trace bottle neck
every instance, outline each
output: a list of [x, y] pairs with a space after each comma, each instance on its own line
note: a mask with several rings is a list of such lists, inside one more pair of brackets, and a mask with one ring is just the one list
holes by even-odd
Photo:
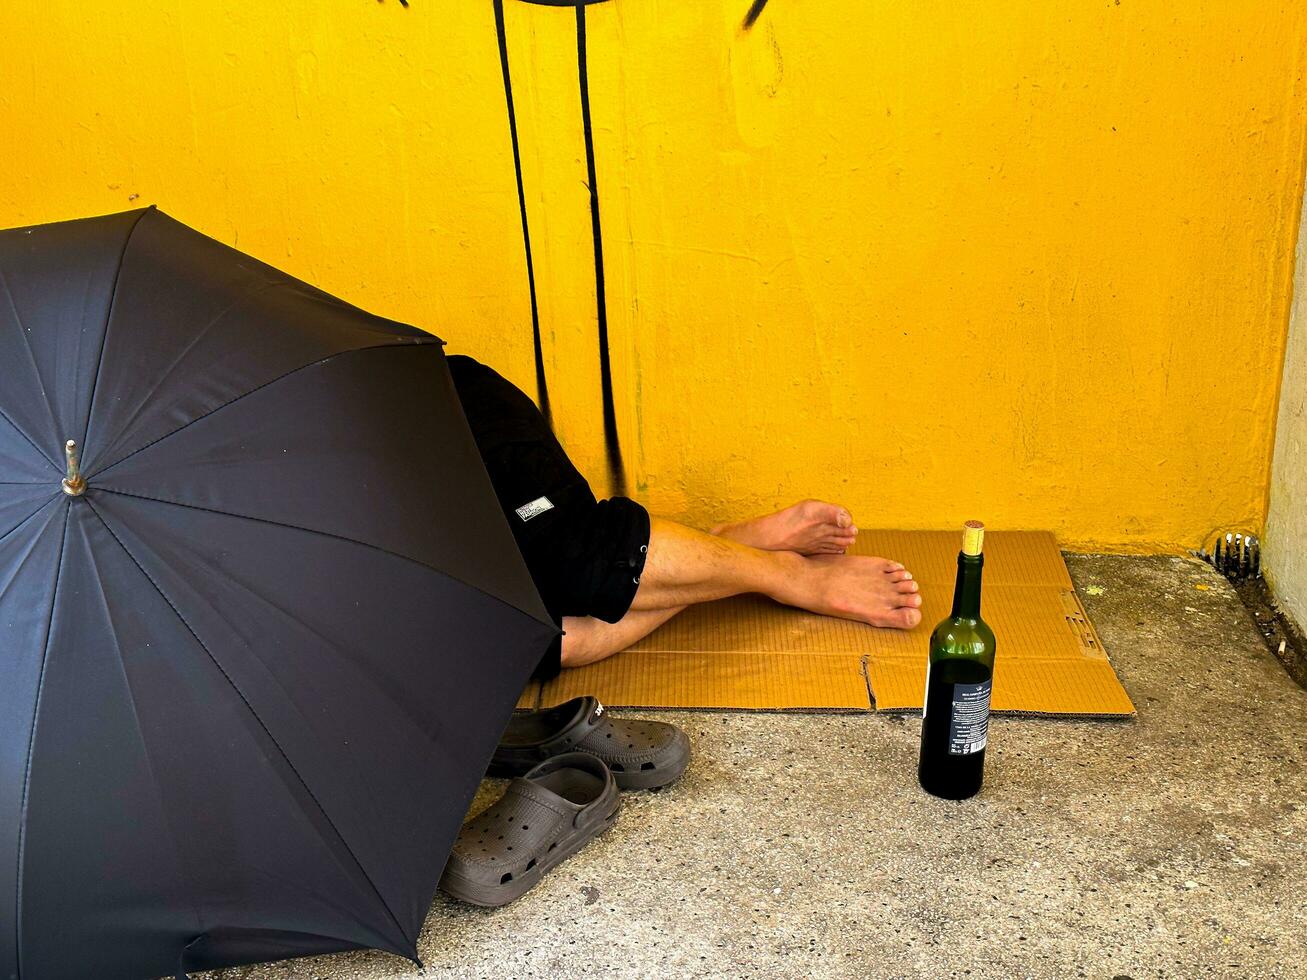
[[958, 557], [958, 567], [951, 618], [976, 620], [980, 618], [982, 569], [984, 560], [983, 555], [971, 556], [960, 553]]

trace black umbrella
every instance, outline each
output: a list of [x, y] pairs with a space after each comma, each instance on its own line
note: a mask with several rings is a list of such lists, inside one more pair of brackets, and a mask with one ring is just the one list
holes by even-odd
[[0, 979], [141, 978], [189, 969], [369, 946], [416, 958], [415, 942], [462, 817], [527, 676], [557, 632], [530, 581], [469, 432], [436, 337], [368, 314], [149, 210], [0, 232]]

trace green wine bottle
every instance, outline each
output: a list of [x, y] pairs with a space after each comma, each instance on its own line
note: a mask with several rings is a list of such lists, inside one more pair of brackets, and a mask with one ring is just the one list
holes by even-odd
[[982, 784], [996, 641], [990, 627], [980, 618], [981, 599], [983, 524], [970, 520], [964, 525], [963, 546], [957, 560], [958, 569], [952, 611], [931, 633], [923, 716], [919, 770], [919, 783], [928, 793], [945, 799], [962, 800], [977, 794]]

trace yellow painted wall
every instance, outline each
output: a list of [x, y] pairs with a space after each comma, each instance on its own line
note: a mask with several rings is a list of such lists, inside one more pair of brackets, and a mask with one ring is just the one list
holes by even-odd
[[[972, 0], [771, 0], [751, 32], [740, 29], [748, 0], [610, 0], [587, 8], [589, 67], [618, 423], [632, 492], [659, 512], [704, 524], [814, 495], [846, 501], [864, 526], [949, 527], [975, 515], [995, 526], [1050, 528], [1072, 546], [1144, 549], [1196, 545], [1211, 528], [1263, 523], [1307, 131], [1307, 6], [1267, 0], [976, 2]], [[518, 207], [491, 0], [239, 0], [5, 0], [0, 15], [0, 225], [26, 224], [155, 203], [182, 220], [374, 311], [430, 328], [533, 391], [530, 317]], [[595, 483], [604, 481], [591, 243], [573, 11], [505, 0], [548, 376], [560, 437]]]

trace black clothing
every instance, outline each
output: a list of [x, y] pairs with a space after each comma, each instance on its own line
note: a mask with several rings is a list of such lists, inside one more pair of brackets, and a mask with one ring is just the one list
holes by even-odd
[[[616, 623], [630, 609], [644, 567], [650, 535], [650, 515], [642, 505], [624, 496], [597, 501], [587, 481], [575, 468], [532, 400], [495, 371], [467, 356], [453, 355], [446, 357], [463, 409], [503, 510], [548, 612], [561, 626], [562, 616], [589, 616]], [[560, 672], [561, 639], [544, 658], [534, 675], [545, 679]]]

